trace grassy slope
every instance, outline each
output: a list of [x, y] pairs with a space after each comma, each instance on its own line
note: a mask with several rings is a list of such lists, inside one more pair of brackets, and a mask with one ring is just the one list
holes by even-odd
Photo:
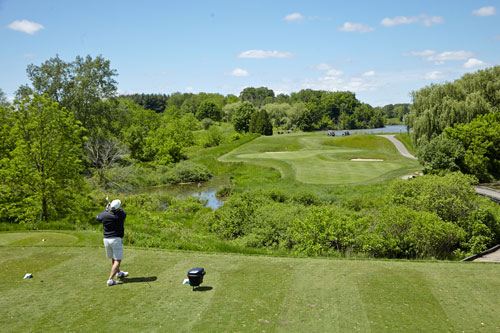
[[[241, 161], [267, 167], [271, 167], [279, 171], [284, 179], [296, 179], [302, 183], [319, 184], [347, 184], [374, 183], [393, 178], [419, 169], [417, 162], [403, 157], [399, 154], [393, 144], [382, 138], [372, 135], [355, 135], [347, 137], [327, 137], [322, 133], [303, 133], [299, 134], [267, 137], [262, 137], [238, 147], [220, 158], [221, 161], [230, 162], [237, 162]], [[355, 158], [382, 159], [382, 162], [354, 162], [349, 160]]]
[[[496, 331], [500, 325], [500, 278], [498, 264], [477, 263], [422, 262], [285, 258], [145, 250], [126, 248], [123, 268], [130, 272], [129, 282], [112, 288], [104, 287], [110, 264], [102, 248], [63, 246], [66, 241], [70, 245], [87, 243], [95, 246], [99, 240], [94, 233], [73, 235], [42, 233], [15, 234], [0, 234], [0, 261], [2, 270], [0, 307], [2, 311], [0, 322], [3, 331], [103, 331], [222, 332], [251, 331], [282, 332], [383, 331]], [[203, 266], [207, 272], [202, 291], [192, 292], [190, 287], [181, 284], [189, 268]], [[27, 271], [35, 275], [32, 280], [22, 280]], [[47, 237], [47, 242], [40, 243], [40, 235]], [[51, 246], [52, 242], [57, 242], [60, 246]]]

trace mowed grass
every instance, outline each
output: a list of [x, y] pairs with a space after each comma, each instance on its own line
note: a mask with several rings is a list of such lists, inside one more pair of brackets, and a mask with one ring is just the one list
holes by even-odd
[[[355, 135], [344, 137], [328, 137], [323, 133], [301, 133], [288, 135], [260, 137], [235, 149], [219, 158], [220, 161], [229, 162], [244, 162], [273, 168], [279, 170], [283, 178], [291, 178], [303, 183], [312, 184], [346, 184], [373, 183], [397, 177], [420, 170], [418, 162], [401, 156], [393, 144], [384, 138], [373, 135]], [[353, 161], [353, 159], [374, 159], [383, 161]]]
[[[38, 332], [80, 331], [215, 332], [275, 332], [412, 331], [485, 331], [494, 332], [500, 330], [500, 265], [489, 263], [427, 262], [290, 258], [160, 251], [126, 248], [123, 266], [130, 274], [123, 284], [106, 288], [105, 283], [110, 265], [94, 233], [77, 238], [87, 240], [89, 247], [76, 247], [74, 237], [67, 238], [68, 243], [65, 247], [62, 233], [47, 233], [43, 234], [48, 241], [39, 247], [41, 233], [0, 234], [0, 261], [2, 269], [0, 283], [1, 328], [5, 332], [33, 331]], [[188, 270], [199, 266], [205, 267], [207, 274], [199, 291], [192, 291], [190, 287], [182, 284]], [[23, 280], [24, 273], [34, 274], [34, 279]], [[20, 242], [24, 242], [24, 246], [13, 246]], [[50, 245], [56, 239], [58, 244]]]

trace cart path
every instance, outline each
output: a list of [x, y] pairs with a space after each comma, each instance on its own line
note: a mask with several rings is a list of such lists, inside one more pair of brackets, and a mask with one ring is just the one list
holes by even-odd
[[478, 194], [489, 197], [489, 198], [498, 203], [500, 203], [500, 192], [490, 188], [478, 186], [475, 186], [475, 190]]
[[395, 138], [395, 135], [377, 135], [383, 137], [391, 141], [396, 147], [400, 153], [402, 155], [408, 158], [414, 159], [418, 159], [410, 153], [403, 144], [402, 142]]
[[500, 249], [499, 249], [494, 252], [487, 254], [476, 259], [474, 259], [474, 262], [496, 262], [500, 263]]

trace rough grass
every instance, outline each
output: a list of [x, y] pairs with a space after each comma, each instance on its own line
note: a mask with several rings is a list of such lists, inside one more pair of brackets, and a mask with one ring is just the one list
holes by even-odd
[[[289, 135], [265, 137], [261, 137], [238, 147], [218, 159], [224, 162], [244, 162], [276, 169], [281, 173], [282, 178], [291, 178], [303, 183], [314, 184], [335, 184], [340, 185], [378, 182], [419, 170], [418, 162], [401, 156], [391, 142], [374, 135], [354, 135], [346, 137], [327, 137], [322, 133], [302, 133]], [[375, 162], [350, 161], [357, 158], [378, 159], [384, 160]]]
[[[497, 331], [500, 327], [500, 278], [498, 264], [478, 263], [424, 262], [296, 258], [286, 258], [146, 250], [126, 248], [123, 266], [130, 274], [123, 284], [112, 287], [104, 286], [111, 263], [105, 258], [104, 249], [96, 246], [96, 234], [80, 235], [76, 244], [89, 243], [92, 247], [75, 247], [74, 237], [65, 238], [63, 233], [47, 234], [45, 245], [38, 245], [40, 233], [2, 233], [0, 237], [0, 261], [2, 269], [0, 306], [2, 313], [0, 324], [4, 332], [32, 331], [37, 332], [84, 331], [221, 332], [322, 332], [365, 331]], [[200, 291], [193, 292], [190, 287], [182, 284], [188, 269], [203, 266], [207, 272]], [[34, 279], [23, 280], [24, 273], [34, 274]], [[15, 246], [22, 240], [35, 246]], [[59, 242], [58, 246], [50, 245], [53, 240]], [[63, 239], [68, 241], [65, 247]]]

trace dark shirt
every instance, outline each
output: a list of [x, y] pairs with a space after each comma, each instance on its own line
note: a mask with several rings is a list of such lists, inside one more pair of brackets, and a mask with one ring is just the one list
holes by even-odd
[[126, 212], [120, 209], [115, 211], [104, 211], [96, 216], [96, 220], [103, 224], [103, 237], [105, 238], [116, 237], [123, 238], [124, 234], [124, 223], [126, 216]]

